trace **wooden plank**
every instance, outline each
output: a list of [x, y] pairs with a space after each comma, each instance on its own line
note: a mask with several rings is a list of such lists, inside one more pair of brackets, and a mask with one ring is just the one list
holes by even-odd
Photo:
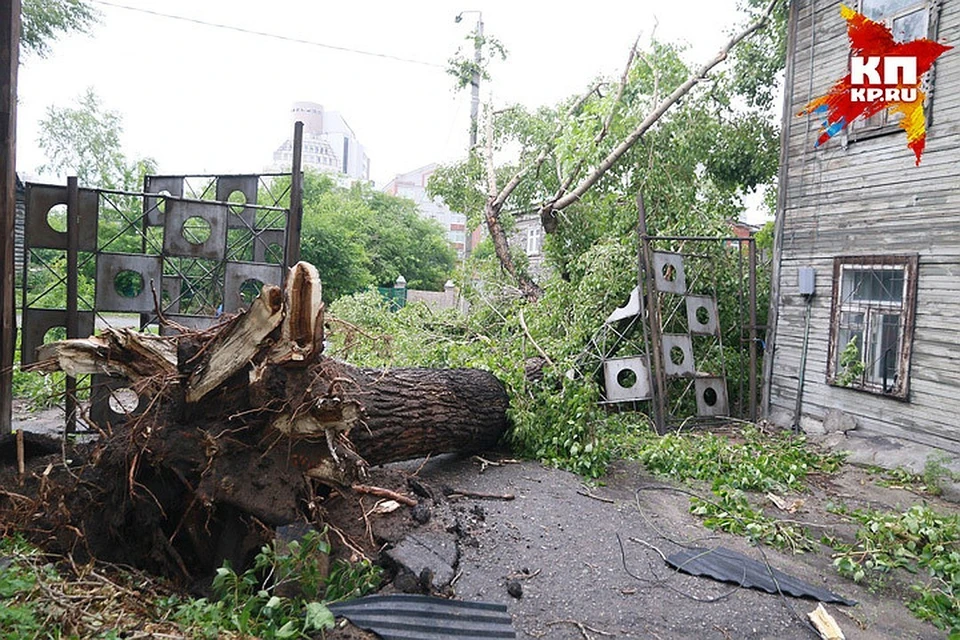
[[[838, 409], [856, 418], [867, 428], [895, 434], [899, 427], [909, 427], [912, 431], [960, 441], [960, 432], [952, 418], [956, 414], [946, 408], [932, 396], [926, 396], [928, 403], [905, 402], [862, 391], [840, 388], [821, 383], [805, 385], [802, 415], [821, 421], [829, 410]], [[776, 406], [792, 412], [796, 395], [796, 379], [784, 380], [783, 391], [776, 399]], [[878, 415], [878, 408], [883, 410]]]
[[12, 426], [12, 381], [16, 332], [14, 242], [16, 218], [16, 179], [15, 156], [17, 96], [17, 77], [19, 61], [20, 23], [20, 0], [0, 3], [0, 67], [0, 434], [9, 434]]

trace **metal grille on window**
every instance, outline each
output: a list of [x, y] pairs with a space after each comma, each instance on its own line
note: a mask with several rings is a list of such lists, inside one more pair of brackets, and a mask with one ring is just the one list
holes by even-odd
[[848, 265], [843, 268], [840, 343], [844, 347], [853, 341], [863, 356], [865, 382], [881, 385], [884, 392], [888, 392], [896, 381], [898, 356], [902, 331], [901, 318], [903, 307], [904, 271], [902, 266], [870, 266]]
[[834, 322], [831, 382], [838, 385], [893, 395], [904, 396], [906, 392], [906, 379], [912, 328], [912, 308], [915, 295], [916, 257], [893, 256], [889, 257], [839, 258], [836, 268]]

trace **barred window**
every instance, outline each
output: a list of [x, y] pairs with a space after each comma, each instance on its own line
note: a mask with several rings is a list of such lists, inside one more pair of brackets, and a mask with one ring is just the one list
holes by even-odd
[[832, 319], [830, 337], [830, 354], [827, 379], [830, 384], [901, 398], [907, 398], [909, 366], [913, 335], [914, 304], [916, 296], [918, 258], [914, 256], [837, 257], [834, 266]]

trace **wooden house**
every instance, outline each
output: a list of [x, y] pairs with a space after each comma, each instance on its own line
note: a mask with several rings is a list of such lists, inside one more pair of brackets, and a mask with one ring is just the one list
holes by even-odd
[[925, 77], [926, 146], [919, 166], [894, 115], [883, 112], [865, 121], [858, 120], [818, 147], [821, 119], [816, 115], [796, 115], [850, 71], [850, 44], [840, 2], [833, 0], [790, 0], [790, 10], [781, 163], [763, 405], [771, 422], [815, 432], [852, 429], [847, 435], [886, 445], [925, 445], [960, 453], [960, 0], [849, 0], [844, 4], [890, 27], [896, 40], [904, 42], [924, 37], [952, 46]]

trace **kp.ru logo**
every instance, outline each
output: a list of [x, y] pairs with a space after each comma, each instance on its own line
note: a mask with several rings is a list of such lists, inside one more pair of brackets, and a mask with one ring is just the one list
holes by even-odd
[[851, 79], [850, 98], [851, 102], [913, 102], [917, 100], [918, 92], [917, 62], [916, 57], [898, 56], [852, 56], [850, 59]]
[[899, 125], [906, 133], [908, 146], [914, 153], [919, 166], [926, 139], [924, 107], [926, 96], [920, 86], [921, 80], [939, 56], [952, 47], [922, 38], [909, 42], [896, 42], [889, 28], [845, 6], [841, 6], [841, 15], [847, 21], [851, 50], [850, 73], [836, 83], [827, 94], [810, 102], [799, 115], [815, 114], [823, 118], [816, 146], [820, 146], [859, 118], [868, 118], [885, 109], [892, 114], [902, 114]]

